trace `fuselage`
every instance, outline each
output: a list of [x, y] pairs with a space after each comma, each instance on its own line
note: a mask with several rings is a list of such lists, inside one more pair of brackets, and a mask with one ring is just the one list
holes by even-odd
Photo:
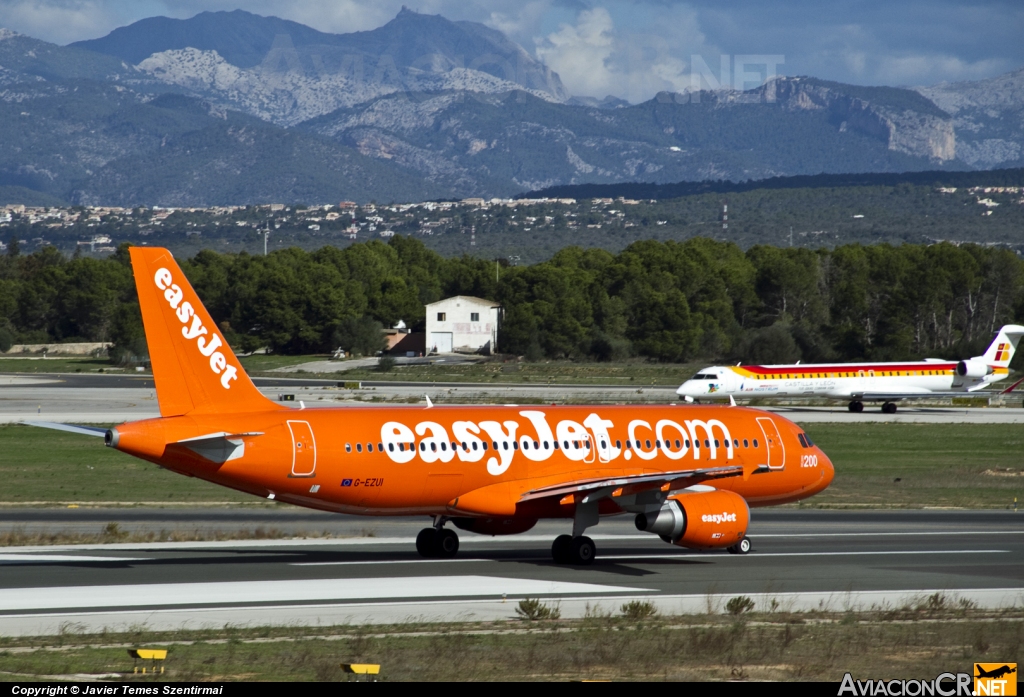
[[839, 399], [856, 398], [866, 393], [919, 394], [954, 391], [973, 392], [1008, 376], [1008, 367], [988, 366], [988, 374], [972, 377], [958, 375], [956, 361], [930, 361], [854, 364], [816, 364], [713, 366], [701, 370], [677, 389], [679, 396], [695, 398], [780, 396], [785, 397], [823, 397]]
[[[525, 492], [563, 482], [724, 466], [766, 466], [761, 473], [713, 480], [714, 488], [735, 491], [752, 506], [774, 505], [808, 497], [826, 488], [834, 476], [832, 464], [820, 449], [809, 443], [800, 427], [780, 416], [742, 407], [710, 406], [635, 407], [629, 406], [512, 406], [442, 407], [377, 407], [270, 410], [239, 414], [201, 413], [122, 424], [115, 429], [114, 447], [172, 470], [257, 495], [317, 509], [371, 515], [452, 515], [543, 518], [573, 516], [574, 501], [551, 500], [519, 502]], [[232, 445], [218, 457], [190, 446], [189, 440], [210, 436], [226, 435]], [[614, 495], [601, 502], [601, 514], [618, 513]]]

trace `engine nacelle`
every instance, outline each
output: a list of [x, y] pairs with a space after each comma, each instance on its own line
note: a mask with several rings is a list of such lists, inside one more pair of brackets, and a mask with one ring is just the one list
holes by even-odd
[[714, 490], [715, 491], [677, 494], [669, 498], [658, 512], [650, 514], [638, 514], [635, 521], [636, 529], [660, 535], [664, 541], [688, 548], [701, 549], [730, 547], [744, 538], [749, 524], [749, 507], [742, 497], [730, 491]]
[[962, 360], [957, 364], [956, 371], [957, 375], [961, 377], [976, 378], [982, 378], [993, 373], [993, 368], [983, 361], [973, 360]]
[[460, 529], [484, 535], [505, 535], [518, 534], [532, 529], [538, 523], [536, 518], [495, 518], [489, 517], [483, 518], [463, 517], [451, 518], [452, 523]]

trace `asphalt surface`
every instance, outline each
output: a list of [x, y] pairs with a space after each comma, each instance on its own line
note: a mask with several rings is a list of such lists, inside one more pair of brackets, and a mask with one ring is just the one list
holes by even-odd
[[[269, 399], [276, 400], [287, 394], [295, 400], [283, 403], [298, 408], [308, 408], [423, 403], [428, 395], [437, 404], [482, 403], [636, 403], [667, 404], [676, 403], [675, 386], [659, 385], [652, 386], [535, 384], [437, 383], [363, 381], [359, 389], [346, 389], [344, 381], [303, 378], [255, 378], [255, 384]], [[15, 423], [32, 420], [77, 423], [117, 423], [159, 416], [152, 377], [147, 375], [62, 374], [58, 375], [0, 375], [0, 423]], [[876, 406], [869, 406], [860, 414], [851, 414], [841, 402], [829, 407], [781, 406], [765, 408], [799, 423], [831, 422], [994, 423], [1024, 424], [1024, 408], [956, 408], [928, 406], [902, 402], [896, 415], [882, 414]]]
[[124, 526], [176, 529], [188, 524], [209, 529], [300, 526], [354, 536], [348, 539], [98, 545], [2, 549], [0, 556], [0, 635], [47, 634], [69, 621], [86, 632], [142, 624], [154, 629], [241, 624], [321, 624], [511, 618], [518, 598], [539, 597], [561, 605], [563, 617], [579, 616], [598, 605], [613, 612], [628, 598], [645, 598], [667, 612], [720, 611], [728, 597], [747, 594], [761, 606], [788, 609], [901, 606], [940, 592], [951, 603], [963, 598], [987, 608], [1024, 604], [1024, 515], [1012, 512], [755, 510], [750, 532], [754, 550], [745, 556], [680, 549], [635, 530], [629, 517], [608, 518], [587, 532], [597, 541], [598, 559], [588, 568], [553, 564], [549, 551], [553, 536], [568, 531], [568, 521], [545, 521], [523, 535], [496, 539], [461, 533], [462, 546], [455, 560], [423, 560], [415, 553], [413, 537], [426, 520], [356, 518], [285, 509], [132, 509], [13, 510], [3, 511], [4, 524], [69, 529], [115, 521]]

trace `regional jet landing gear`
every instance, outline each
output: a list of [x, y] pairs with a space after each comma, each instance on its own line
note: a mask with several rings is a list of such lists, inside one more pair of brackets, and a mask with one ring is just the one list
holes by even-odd
[[552, 544], [552, 556], [555, 563], [585, 566], [591, 564], [596, 556], [596, 546], [593, 540], [582, 534], [586, 529], [595, 525], [599, 522], [598, 506], [597, 500], [588, 502], [585, 500], [577, 505], [574, 518], [572, 535], [559, 535]]
[[423, 558], [454, 558], [459, 550], [459, 538], [455, 531], [443, 527], [447, 520], [446, 516], [434, 516], [434, 527], [422, 529], [416, 537], [416, 550]]
[[853, 413], [859, 413], [863, 412], [864, 407], [863, 402], [854, 400], [850, 402], [848, 406], [849, 411]]
[[895, 414], [897, 410], [897, 406], [895, 402], [884, 402], [881, 408], [882, 413], [891, 414]]

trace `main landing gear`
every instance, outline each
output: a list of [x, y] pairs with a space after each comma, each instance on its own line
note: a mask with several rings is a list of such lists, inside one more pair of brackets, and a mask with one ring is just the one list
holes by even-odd
[[884, 402], [881, 408], [881, 412], [888, 414], [895, 414], [897, 410], [897, 405], [893, 402]]
[[751, 549], [752, 544], [750, 538], [745, 537], [737, 543], [727, 548], [728, 553], [744, 555], [748, 553]]
[[443, 527], [447, 519], [442, 516], [437, 516], [433, 527], [422, 529], [416, 537], [416, 548], [421, 557], [428, 558], [438, 558], [447, 559], [455, 557], [459, 548], [459, 538], [456, 532]]
[[859, 401], [851, 401], [848, 406], [849, 411], [853, 413], [859, 413], [863, 412], [864, 407], [863, 402]]
[[561, 564], [581, 565], [583, 566], [591, 564], [596, 556], [596, 546], [593, 540], [585, 535], [574, 538], [570, 535], [559, 535], [552, 544], [552, 557], [555, 562]]

